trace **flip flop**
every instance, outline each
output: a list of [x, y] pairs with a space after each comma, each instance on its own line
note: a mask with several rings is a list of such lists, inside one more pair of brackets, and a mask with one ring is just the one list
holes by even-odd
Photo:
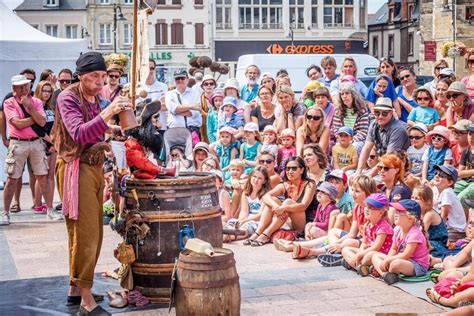
[[15, 204], [11, 206], [9, 211], [12, 213], [16, 213], [21, 212], [21, 209], [19, 205], [17, 204]]
[[425, 292], [427, 297], [434, 303], [439, 304], [440, 304], [440, 300], [441, 296], [434, 288], [427, 288]]

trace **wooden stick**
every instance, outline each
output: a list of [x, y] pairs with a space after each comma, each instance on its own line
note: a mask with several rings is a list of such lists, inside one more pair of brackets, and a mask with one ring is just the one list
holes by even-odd
[[138, 23], [138, 13], [139, 1], [135, 0], [133, 3], [133, 28], [132, 51], [131, 74], [131, 78], [130, 97], [134, 106], [135, 106], [136, 89], [137, 79], [137, 49]]

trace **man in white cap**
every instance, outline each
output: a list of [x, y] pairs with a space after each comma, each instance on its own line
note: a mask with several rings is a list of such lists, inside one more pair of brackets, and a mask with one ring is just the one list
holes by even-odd
[[375, 121], [372, 121], [369, 127], [366, 141], [360, 155], [357, 170], [357, 174], [360, 174], [368, 158], [371, 151], [375, 146], [376, 151], [379, 156], [389, 153], [396, 153], [402, 151], [406, 151], [410, 145], [408, 134], [408, 128], [407, 124], [399, 120], [394, 114], [394, 108], [390, 98], [382, 97], [376, 101], [373, 113], [375, 117]]
[[[10, 133], [10, 139], [7, 156], [5, 163], [5, 170], [8, 176], [4, 189], [4, 209], [0, 223], [0, 225], [10, 225], [10, 220], [9, 209], [16, 188], [21, 178], [26, 160], [30, 160], [33, 173], [43, 189], [43, 194], [46, 198], [50, 196], [47, 181], [48, 168], [45, 164], [46, 154], [43, 143], [31, 126], [36, 124], [42, 127], [46, 124], [45, 113], [43, 107], [42, 101], [30, 95], [31, 81], [23, 75], [16, 75], [11, 78], [13, 97], [4, 101], [4, 111], [6, 120]], [[46, 203], [48, 207], [48, 214], [52, 214], [53, 210], [52, 203], [52, 199], [47, 199]]]

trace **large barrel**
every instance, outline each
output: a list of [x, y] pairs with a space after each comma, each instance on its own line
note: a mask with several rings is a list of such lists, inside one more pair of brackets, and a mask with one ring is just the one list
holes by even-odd
[[172, 178], [149, 180], [128, 179], [126, 182], [125, 205], [128, 210], [136, 207], [136, 203], [131, 190], [135, 190], [138, 196], [140, 208], [147, 220], [150, 227], [150, 233], [141, 243], [129, 237], [127, 241], [134, 246], [137, 259], [132, 265], [132, 269], [135, 288], [139, 290], [154, 303], [168, 303], [170, 296], [171, 276], [176, 259], [179, 255], [179, 232], [185, 224], [194, 229], [195, 237], [207, 241], [214, 247], [222, 247], [222, 234], [221, 213], [214, 176], [208, 173], [190, 173], [180, 173], [179, 178]]
[[239, 277], [236, 270], [234, 256], [231, 250], [222, 248], [214, 248], [215, 253], [214, 257], [209, 257], [204, 255], [198, 256], [192, 254], [180, 253], [177, 269], [177, 281], [175, 297], [176, 311], [176, 316], [221, 315], [240, 315], [240, 306], [241, 298], [239, 281]]

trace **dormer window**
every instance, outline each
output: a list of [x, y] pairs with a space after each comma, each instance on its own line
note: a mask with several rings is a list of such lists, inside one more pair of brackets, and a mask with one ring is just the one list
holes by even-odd
[[44, 0], [44, 6], [51, 7], [58, 7], [59, 5], [59, 0]]

